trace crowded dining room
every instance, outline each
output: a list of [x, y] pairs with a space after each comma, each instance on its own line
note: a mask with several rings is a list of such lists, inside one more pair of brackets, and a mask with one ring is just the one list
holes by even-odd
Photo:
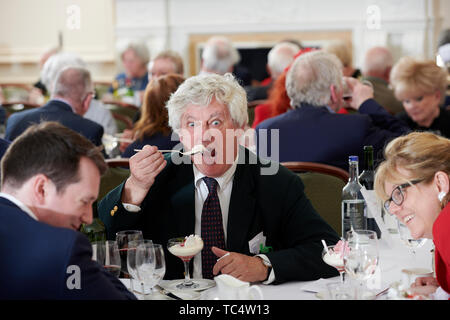
[[340, 300], [351, 300], [355, 305], [382, 300], [383, 306], [404, 301], [420, 308], [422, 301], [450, 301], [450, 0], [398, 0], [394, 1], [220, 0], [0, 0], [0, 255], [0, 301], [25, 300], [129, 300], [137, 307], [151, 305], [170, 319], [232, 318], [250, 316], [274, 320], [297, 311], [300, 302], [317, 309]]

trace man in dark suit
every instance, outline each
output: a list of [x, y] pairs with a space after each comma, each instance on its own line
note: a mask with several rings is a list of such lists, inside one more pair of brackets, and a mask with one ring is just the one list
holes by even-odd
[[[117, 231], [128, 229], [142, 229], [144, 237], [166, 246], [168, 239], [193, 234], [200, 235], [204, 242], [203, 250], [193, 258], [193, 278], [210, 278], [222, 272], [248, 282], [279, 283], [294, 280], [310, 280], [337, 275], [336, 271], [321, 260], [321, 238], [334, 245], [339, 239], [335, 231], [320, 217], [304, 194], [303, 185], [299, 177], [285, 168], [275, 163], [262, 164], [255, 155], [238, 144], [239, 130], [243, 129], [248, 120], [245, 92], [231, 74], [222, 75], [197, 75], [186, 80], [172, 96], [167, 105], [169, 113], [169, 124], [178, 135], [186, 152], [199, 144], [204, 148], [203, 153], [182, 157], [175, 155], [164, 157], [154, 146], [146, 146], [130, 159], [130, 177], [122, 184], [108, 194], [99, 204], [99, 215], [105, 224], [108, 238], [113, 238]], [[183, 278], [183, 265], [179, 259], [166, 251], [166, 279]]]
[[393, 63], [393, 58], [391, 52], [386, 47], [373, 47], [366, 52], [362, 71], [363, 79], [372, 83], [374, 91], [374, 100], [386, 109], [390, 113], [395, 115], [405, 110], [401, 101], [397, 100], [392, 89], [389, 88], [389, 79]]
[[[298, 57], [288, 72], [286, 80], [286, 87], [293, 109], [281, 115], [265, 120], [257, 126], [258, 156], [267, 157], [281, 162], [290, 161], [300, 161], [319, 162], [339, 167], [348, 170], [348, 155], [359, 155], [363, 160], [363, 146], [368, 145], [373, 145], [375, 157], [380, 156], [385, 145], [388, 141], [408, 131], [406, 124], [391, 115], [373, 99], [373, 89], [352, 78], [344, 78], [352, 92], [350, 106], [359, 112], [345, 115], [335, 113], [342, 107], [343, 85], [343, 80], [340, 62], [334, 55], [320, 51], [313, 51]], [[268, 144], [260, 145], [267, 138]]]
[[11, 144], [2, 160], [2, 184], [0, 196], [0, 252], [2, 259], [0, 266], [0, 299], [136, 299], [119, 280], [92, 259], [92, 248], [87, 238], [77, 231], [82, 223], [88, 224], [92, 223], [92, 205], [99, 193], [100, 175], [107, 169], [104, 160], [99, 150], [84, 137], [56, 122], [46, 122], [29, 128]]
[[1, 139], [0, 137], [0, 159], [2, 158], [10, 144], [10, 142], [4, 139]]
[[86, 113], [89, 108], [90, 102], [94, 94], [92, 83], [89, 71], [83, 68], [75, 67], [66, 67], [58, 73], [56, 77], [51, 99], [47, 104], [42, 107], [21, 112], [15, 113], [8, 118], [7, 122], [5, 138], [12, 141], [29, 127], [32, 123], [39, 123], [43, 121], [56, 121], [88, 138], [93, 143], [99, 147], [102, 143], [101, 139], [104, 131], [102, 126], [88, 119], [81, 117]]

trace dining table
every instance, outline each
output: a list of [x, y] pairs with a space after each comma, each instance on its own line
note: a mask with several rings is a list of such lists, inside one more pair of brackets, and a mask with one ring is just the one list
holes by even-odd
[[[403, 269], [412, 268], [420, 268], [433, 272], [433, 244], [432, 240], [427, 240], [423, 246], [415, 249], [414, 255], [410, 250], [402, 241], [398, 233], [394, 232], [378, 240], [379, 261], [375, 272], [367, 282], [366, 284], [373, 294], [373, 299], [380, 300], [393, 299], [387, 294], [390, 288], [395, 284], [399, 284], [404, 278]], [[340, 276], [324, 279], [316, 279], [308, 281], [292, 281], [276, 285], [272, 284], [267, 285], [258, 283], [253, 284], [260, 288], [262, 292], [263, 300], [328, 300], [327, 287], [328, 283], [340, 281]], [[216, 293], [217, 287], [213, 287], [188, 297], [197, 300], [215, 300], [219, 299]], [[155, 293], [149, 299], [166, 299], [171, 300], [171, 298], [160, 293]], [[140, 295], [139, 289], [135, 289], [135, 293], [138, 299], [147, 300], [150, 296]], [[130, 279], [120, 279], [129, 289], [130, 287]], [[161, 280], [159, 284], [162, 288], [171, 281], [169, 280]], [[134, 281], [134, 288], [140, 287]], [[350, 281], [347, 274], [345, 281]]]

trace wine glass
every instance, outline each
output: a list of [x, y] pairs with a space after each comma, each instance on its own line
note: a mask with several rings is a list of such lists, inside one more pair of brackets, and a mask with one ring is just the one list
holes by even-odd
[[[344, 264], [346, 273], [349, 274], [351, 278], [358, 282], [362, 293], [364, 292], [364, 282], [371, 278], [374, 274], [378, 265], [379, 261], [378, 244], [376, 232], [369, 230], [349, 230], [346, 235], [348, 247], [350, 249], [344, 251]], [[356, 297], [361, 298], [364, 296], [359, 294]]]
[[117, 277], [119, 277], [121, 268], [121, 264], [118, 246], [116, 241], [106, 241], [104, 242], [94, 242], [92, 245], [93, 250], [93, 254], [92, 259], [96, 261], [104, 267], [108, 272]]
[[121, 277], [126, 278], [130, 278], [130, 275], [128, 271], [127, 262], [127, 252], [129, 248], [128, 243], [132, 241], [143, 240], [143, 236], [142, 231], [138, 230], [123, 230], [125, 231], [120, 231], [116, 233], [116, 239], [121, 259]]
[[183, 261], [184, 265], [185, 273], [185, 277], [184, 282], [176, 286], [179, 290], [193, 289], [198, 288], [199, 284], [195, 283], [190, 279], [189, 264], [190, 260], [203, 249], [203, 241], [196, 246], [186, 246], [184, 245], [188, 237], [180, 237], [174, 238], [168, 240], [167, 247], [170, 253], [178, 257]]
[[136, 255], [136, 265], [137, 271], [141, 278], [144, 283], [151, 289], [152, 293], [154, 292], [153, 287], [161, 281], [165, 274], [166, 269], [165, 262], [164, 250], [162, 245], [158, 244], [141, 244], [137, 246]]
[[141, 239], [128, 242], [127, 259], [126, 263], [128, 272], [131, 277], [130, 282], [133, 283], [133, 280], [139, 280], [141, 288], [141, 293], [145, 296], [145, 290], [144, 281], [141, 273], [138, 272], [136, 261], [137, 263], [137, 248], [142, 245], [148, 246], [153, 244], [152, 240], [146, 240]]
[[341, 250], [340, 246], [338, 251], [334, 249], [338, 249], [335, 244], [330, 246], [327, 246], [327, 250], [323, 249], [322, 254], [322, 258], [325, 263], [337, 269], [340, 275], [341, 283], [344, 283], [345, 268], [344, 263], [344, 254], [343, 247], [341, 252], [340, 248]]
[[403, 223], [399, 220], [397, 218], [398, 233], [399, 231], [400, 238], [407, 247], [409, 248], [411, 253], [412, 253], [412, 259], [414, 264], [416, 260], [415, 258], [416, 256], [416, 249], [421, 247], [426, 243], [427, 239], [425, 238], [414, 239], [411, 234], [409, 228]]

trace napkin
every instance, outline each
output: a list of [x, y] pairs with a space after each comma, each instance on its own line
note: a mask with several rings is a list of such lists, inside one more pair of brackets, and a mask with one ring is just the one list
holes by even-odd
[[302, 292], [303, 291], [315, 293], [322, 292], [327, 290], [327, 284], [334, 282], [340, 281], [339, 279], [333, 278], [326, 279], [322, 278], [319, 279], [311, 282], [310, 282], [301, 287]]

